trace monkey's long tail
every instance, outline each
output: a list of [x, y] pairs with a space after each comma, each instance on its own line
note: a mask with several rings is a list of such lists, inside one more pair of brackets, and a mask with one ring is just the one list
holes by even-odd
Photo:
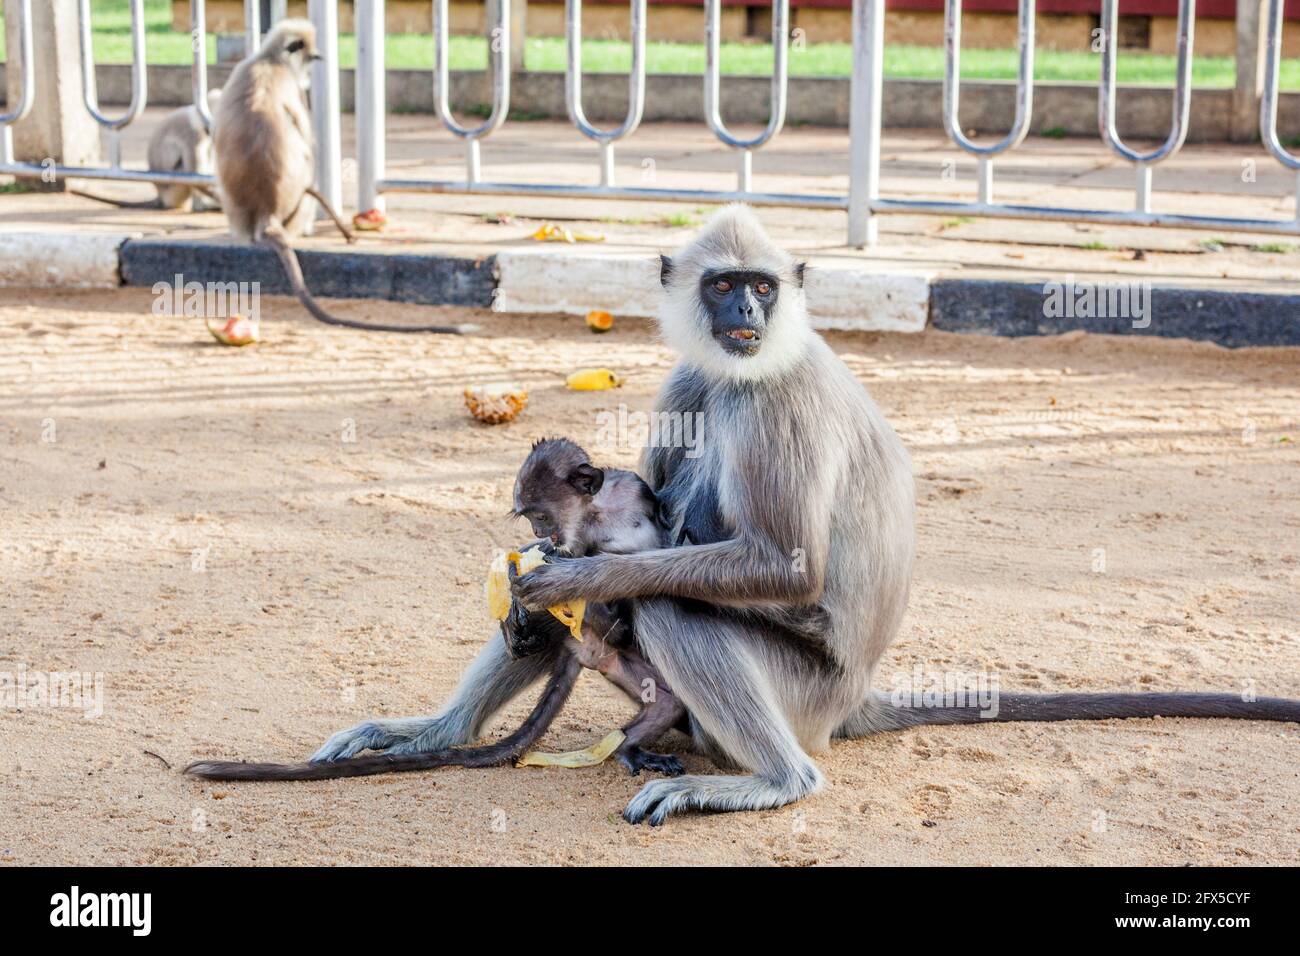
[[472, 324], [413, 326], [363, 322], [340, 318], [332, 315], [316, 302], [307, 288], [297, 257], [281, 227], [275, 222], [265, 228], [263, 234], [277, 254], [295, 295], [304, 308], [320, 322], [330, 325], [372, 331], [383, 331], [408, 333], [419, 332], [446, 334], [467, 334], [477, 331], [478, 327]]
[[324, 208], [344, 237], [349, 244], [355, 243], [356, 238], [353, 232], [345, 223], [329, 201], [314, 187], [308, 187], [306, 193], [314, 198], [320, 206]]
[[1062, 693], [1048, 694], [1002, 693], [982, 701], [972, 698], [968, 706], [907, 706], [894, 703], [886, 694], [876, 694], [864, 708], [841, 728], [840, 736], [854, 737], [924, 725], [947, 725], [985, 722], [1091, 720], [1166, 717], [1215, 718], [1300, 722], [1300, 700], [1268, 697], [1247, 701], [1237, 694], [1212, 693], [1153, 692], [1149, 693]]
[[161, 202], [157, 197], [151, 200], [133, 201], [125, 201], [78, 190], [69, 190], [70, 194], [78, 197], [85, 198], [124, 209], [144, 209], [159, 210], [163, 208]]
[[235, 781], [309, 781], [429, 769], [443, 766], [494, 767], [512, 763], [533, 747], [557, 716], [574, 687], [582, 666], [573, 655], [566, 655], [557, 666], [533, 710], [520, 728], [496, 743], [480, 747], [453, 748], [425, 753], [406, 755], [376, 755], [350, 758], [330, 763], [302, 763], [288, 764], [206, 761], [195, 762], [184, 769], [185, 774], [212, 780]]

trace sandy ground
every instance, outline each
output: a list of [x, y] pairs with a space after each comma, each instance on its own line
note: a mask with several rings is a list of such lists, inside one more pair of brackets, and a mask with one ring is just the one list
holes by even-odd
[[[0, 291], [0, 670], [102, 672], [103, 715], [89, 720], [75, 707], [0, 708], [0, 860], [13, 864], [455, 863], [781, 864], [906, 863], [1294, 863], [1300, 855], [1300, 727], [1279, 724], [1164, 720], [929, 729], [837, 744], [819, 759], [831, 786], [802, 804], [760, 814], [678, 817], [659, 830], [627, 826], [617, 815], [639, 785], [613, 764], [590, 770], [457, 770], [313, 784], [203, 785], [176, 772], [195, 756], [305, 757], [331, 732], [365, 717], [432, 712], [490, 632], [481, 583], [492, 552], [525, 536], [503, 519], [513, 473], [533, 438], [561, 432], [593, 447], [606, 462], [633, 465], [636, 449], [595, 445], [598, 411], [647, 408], [671, 360], [645, 324], [624, 323], [608, 336], [592, 337], [577, 319], [505, 318], [377, 303], [343, 303], [350, 315], [477, 319], [485, 334], [461, 340], [364, 334], [320, 328], [284, 299], [264, 301], [266, 343], [246, 351], [215, 347], [195, 320], [152, 318], [149, 291], [58, 293]], [[1300, 696], [1300, 353], [1088, 336], [1011, 341], [930, 333], [916, 337], [835, 334], [832, 344], [874, 393], [915, 458], [920, 555], [910, 613], [880, 672], [990, 672], [1004, 689], [1214, 689]], [[584, 746], [624, 720], [630, 705], [589, 674], [545, 742], [551, 750]], [[529, 385], [532, 405], [514, 426], [487, 428], [469, 423], [458, 395], [465, 381], [507, 374]], [[620, 393], [566, 392], [563, 373], [583, 364], [608, 364], [629, 378]]]

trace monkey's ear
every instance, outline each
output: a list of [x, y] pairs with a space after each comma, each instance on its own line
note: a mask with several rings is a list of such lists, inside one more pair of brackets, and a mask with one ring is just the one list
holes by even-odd
[[661, 254], [660, 258], [661, 264], [660, 277], [661, 285], [667, 286], [672, 274], [673, 268], [673, 263], [670, 257]]
[[665, 498], [658, 498], [655, 503], [654, 514], [654, 520], [659, 527], [665, 529], [672, 529], [674, 522], [674, 518]]
[[602, 488], [604, 477], [603, 470], [589, 464], [580, 464], [569, 474], [568, 481], [579, 493], [590, 496], [595, 495]]
[[798, 262], [794, 268], [794, 274], [799, 287], [803, 288], [805, 277], [805, 272], [807, 268], [807, 262]]

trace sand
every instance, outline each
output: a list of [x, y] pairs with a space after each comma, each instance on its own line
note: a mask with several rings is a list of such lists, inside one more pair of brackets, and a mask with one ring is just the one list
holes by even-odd
[[[265, 344], [241, 351], [214, 346], [196, 319], [153, 318], [149, 290], [54, 292], [0, 290], [0, 670], [103, 674], [103, 715], [68, 706], [0, 707], [0, 861], [11, 864], [1181, 864], [1295, 863], [1300, 854], [1300, 727], [1286, 724], [1168, 720], [925, 729], [836, 744], [818, 759], [830, 785], [822, 794], [774, 812], [676, 818], [657, 830], [623, 824], [618, 815], [640, 784], [619, 768], [458, 770], [307, 784], [204, 784], [177, 771], [194, 757], [304, 758], [330, 733], [365, 718], [433, 712], [490, 632], [481, 586], [492, 553], [527, 536], [505, 519], [513, 473], [534, 437], [569, 434], [611, 464], [633, 466], [637, 449], [595, 443], [598, 411], [647, 408], [671, 361], [647, 324], [622, 321], [609, 336], [591, 336], [577, 318], [520, 318], [381, 303], [337, 303], [352, 316], [483, 322], [484, 335], [464, 339], [366, 334], [316, 326], [289, 300], [263, 299]], [[1227, 350], [1188, 342], [1075, 335], [1023, 341], [930, 333], [918, 336], [834, 334], [830, 341], [879, 401], [914, 457], [919, 505], [919, 558], [910, 610], [880, 676], [921, 671], [995, 675], [1002, 690], [1214, 689], [1300, 697], [1300, 350]], [[589, 673], [544, 743], [552, 750], [586, 746], [627, 718], [631, 705]], [[493, 428], [470, 423], [459, 398], [465, 382], [506, 377], [526, 383], [532, 402], [517, 424]], [[564, 373], [590, 363], [610, 366], [628, 378], [620, 392], [578, 394], [563, 389]], [[532, 702], [521, 698], [503, 716], [518, 719]], [[702, 757], [684, 756], [691, 771], [710, 772]], [[674, 734], [664, 749], [685, 754], [687, 742]]]

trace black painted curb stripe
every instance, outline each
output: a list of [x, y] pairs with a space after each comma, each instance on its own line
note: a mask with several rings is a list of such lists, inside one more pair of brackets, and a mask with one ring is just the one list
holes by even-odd
[[[432, 255], [298, 250], [298, 255], [308, 287], [317, 295], [346, 298], [373, 298], [421, 304], [491, 307], [495, 285], [495, 257], [478, 260]], [[292, 294], [275, 255], [270, 249], [242, 244], [143, 239], [127, 241], [121, 249], [120, 271], [123, 285], [150, 286], [160, 282], [172, 284], [177, 274], [205, 282], [257, 282], [267, 294]]]
[[[930, 286], [929, 326], [947, 331], [1011, 336], [1052, 335], [1079, 329], [1096, 333], [1172, 337], [1215, 342], [1228, 347], [1300, 345], [1300, 296], [1222, 290], [1151, 286], [1144, 307], [1145, 316], [1136, 323], [1150, 322], [1144, 327], [1136, 327], [1132, 309], [1125, 315], [1083, 317], [1075, 315], [1048, 315], [1045, 307], [1050, 293], [1045, 283], [1027, 283], [996, 280], [933, 279]], [[1109, 284], [1104, 281], [1091, 284], [1103, 289]], [[1087, 280], [1075, 280], [1080, 290]]]

